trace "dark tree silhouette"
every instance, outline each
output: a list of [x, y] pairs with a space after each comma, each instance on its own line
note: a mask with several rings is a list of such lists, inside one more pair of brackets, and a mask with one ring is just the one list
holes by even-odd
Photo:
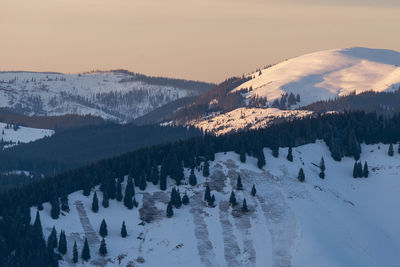
[[104, 238], [105, 237], [108, 235], [107, 225], [104, 219], [103, 219], [101, 223], [99, 232], [100, 236]]
[[107, 249], [104, 237], [103, 237], [101, 241], [101, 243], [99, 249], [99, 254], [102, 256], [106, 256], [108, 252], [107, 253]]
[[298, 176], [298, 180], [301, 182], [304, 182], [305, 180], [305, 175], [303, 169], [304, 168], [300, 168]]
[[94, 192], [92, 202], [92, 211], [95, 213], [97, 213], [99, 209], [98, 198], [97, 199], [97, 194], [98, 193]]
[[251, 195], [254, 196], [255, 196], [257, 191], [256, 190], [254, 183], [251, 190]]
[[127, 232], [126, 228], [125, 221], [123, 221], [121, 229], [121, 237], [125, 238], [127, 236]]
[[86, 237], [85, 240], [83, 248], [81, 253], [81, 257], [84, 261], [88, 261], [91, 257], [90, 255], [90, 251], [87, 239]]

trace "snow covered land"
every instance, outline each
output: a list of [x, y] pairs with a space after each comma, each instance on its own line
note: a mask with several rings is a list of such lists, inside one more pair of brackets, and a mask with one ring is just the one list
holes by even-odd
[[185, 88], [163, 85], [158, 85], [149, 77], [139, 77], [125, 71], [110, 71], [108, 72], [94, 72], [78, 74], [20, 72], [0, 72], [0, 107], [10, 107], [29, 115], [55, 115], [74, 114], [85, 115], [89, 114], [119, 121], [124, 121], [133, 119], [143, 115], [167, 103], [186, 96], [193, 96], [201, 94], [203, 90], [193, 90], [193, 88]]
[[266, 97], [270, 103], [276, 99], [280, 98], [282, 94], [299, 94], [301, 97], [301, 101], [297, 106], [304, 106], [320, 100], [325, 100], [332, 99], [337, 96], [347, 95], [353, 92], [360, 93], [368, 90], [381, 91], [398, 89], [400, 85], [400, 52], [389, 50], [364, 48], [362, 47], [352, 47], [354, 48], [338, 49], [317, 52], [297, 57], [283, 62], [255, 73], [248, 75], [254, 78], [234, 89], [233, 91], [252, 87], [252, 91], [248, 93], [247, 97]]
[[191, 121], [189, 124], [196, 126], [204, 131], [218, 135], [250, 129], [264, 128], [268, 126], [272, 123], [278, 120], [287, 120], [304, 117], [312, 114], [312, 112], [304, 110], [281, 110], [274, 108], [246, 108], [239, 108], [227, 113]]
[[[339, 163], [333, 160], [325, 143], [319, 141], [314, 144], [293, 148], [293, 163], [286, 160], [288, 148], [280, 148], [278, 158], [273, 157], [270, 149], [264, 149], [267, 165], [261, 170], [256, 167], [256, 159], [248, 156], [245, 163], [241, 163], [236, 153], [218, 153], [210, 165], [211, 175], [207, 178], [202, 176], [201, 172], [196, 171], [198, 184], [193, 187], [186, 184], [179, 186], [181, 194], [186, 192], [190, 199], [189, 205], [184, 205], [179, 209], [174, 208], [174, 216], [166, 218], [166, 209], [172, 187], [170, 179], [167, 191], [161, 191], [155, 186], [149, 183], [145, 193], [135, 188], [139, 207], [129, 211], [121, 202], [111, 199], [109, 208], [104, 208], [100, 205], [98, 213], [93, 213], [91, 207], [93, 191], [89, 197], [82, 196], [82, 190], [69, 195], [70, 212], [62, 214], [58, 220], [50, 218], [50, 205], [46, 202], [40, 214], [46, 239], [54, 225], [58, 232], [66, 230], [68, 250], [60, 266], [72, 266], [72, 247], [75, 240], [78, 245], [79, 256], [86, 236], [90, 246], [91, 260], [85, 264], [80, 258], [78, 266], [277, 266], [372, 266], [397, 266], [400, 261], [400, 216], [398, 211], [400, 204], [400, 154], [396, 153], [392, 158], [387, 155], [388, 144], [362, 145], [361, 163], [367, 161], [369, 166], [369, 178], [352, 178], [354, 159], [345, 157]], [[108, 235], [105, 239], [108, 251], [107, 256], [103, 257], [98, 254], [100, 242], [99, 231], [100, 223], [104, 218], [108, 227]], [[204, 200], [205, 184], [210, 185], [211, 193], [215, 195], [215, 207], [207, 207]], [[325, 179], [319, 178], [321, 156], [325, 158]], [[238, 205], [233, 208], [228, 201], [232, 190], [236, 195]], [[128, 236], [124, 239], [120, 235], [122, 220], [126, 223]], [[305, 182], [301, 183], [297, 178], [300, 167], [304, 169]], [[244, 190], [236, 190], [237, 176], [242, 178]], [[245, 197], [249, 211], [241, 211], [242, 202]], [[253, 197], [250, 193], [253, 183], [258, 191]], [[32, 222], [36, 213], [36, 207], [31, 207]], [[100, 204], [102, 199], [101, 192], [96, 188]], [[186, 181], [189, 174], [185, 169]]]
[[28, 143], [54, 134], [54, 130], [32, 128], [21, 126], [17, 126], [4, 123], [0, 123], [0, 133], [1, 143], [3, 146], [3, 148], [6, 148], [17, 145], [21, 143]]

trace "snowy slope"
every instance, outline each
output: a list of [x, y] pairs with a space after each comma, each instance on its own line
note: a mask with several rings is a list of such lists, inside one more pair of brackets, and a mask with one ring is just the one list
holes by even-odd
[[53, 130], [33, 128], [21, 126], [15, 128], [11, 125], [4, 123], [0, 123], [0, 134], [1, 144], [3, 148], [7, 148], [21, 143], [28, 143], [54, 134]]
[[241, 85], [232, 91], [253, 87], [253, 90], [246, 97], [252, 97], [257, 96], [262, 97], [266, 97], [271, 104], [273, 100], [280, 98], [282, 94], [289, 93], [299, 94], [301, 97], [301, 101], [298, 105], [302, 106], [310, 104], [319, 100], [325, 100], [340, 96], [346, 95], [354, 91], [358, 93], [369, 90], [380, 91], [398, 89], [400, 85], [400, 52], [389, 50], [362, 48], [364, 47], [355, 47], [353, 48], [339, 49], [316, 52], [288, 60], [261, 71], [261, 76], [258, 71], [250, 75], [253, 79]]
[[[69, 195], [70, 212], [56, 220], [50, 218], [50, 205], [46, 203], [40, 214], [46, 237], [54, 225], [58, 231], [64, 229], [67, 235], [68, 251], [60, 266], [70, 266], [73, 241], [77, 242], [80, 252], [85, 236], [89, 237], [92, 259], [89, 263], [80, 262], [79, 266], [125, 266], [130, 262], [138, 266], [338, 266], [396, 266], [400, 261], [400, 218], [398, 210], [400, 203], [399, 191], [400, 187], [400, 155], [387, 156], [388, 145], [362, 145], [361, 162], [367, 160], [370, 167], [370, 178], [352, 179], [353, 159], [345, 158], [340, 162], [333, 161], [326, 146], [322, 141], [293, 149], [294, 163], [286, 160], [287, 148], [280, 148], [279, 158], [272, 157], [270, 149], [264, 149], [267, 165], [263, 170], [257, 169], [255, 158], [247, 157], [246, 163], [240, 163], [237, 153], [219, 153], [211, 164], [211, 177], [206, 179], [196, 172], [199, 184], [195, 187], [180, 185], [180, 192], [187, 192], [190, 197], [190, 204], [174, 210], [173, 218], [166, 218], [165, 211], [172, 185], [164, 193], [151, 184], [145, 192], [135, 191], [140, 207], [129, 210], [115, 200], [110, 201], [110, 207], [106, 209], [101, 207], [97, 215], [91, 211], [91, 197], [84, 197], [81, 191]], [[239, 203], [246, 198], [250, 211], [244, 214], [239, 207], [232, 209], [228, 204], [229, 195], [236, 182], [239, 173], [242, 177], [244, 191], [235, 191]], [[99, 242], [98, 229], [103, 218], [107, 221], [109, 236], [105, 238], [109, 254], [104, 259], [98, 255]], [[204, 201], [204, 182], [208, 182], [216, 200], [216, 208], [206, 207]], [[141, 224], [141, 217], [146, 215], [141, 209], [142, 205], [153, 209], [154, 221]], [[326, 160], [326, 180], [318, 178], [319, 169], [312, 164], [319, 164], [322, 155]], [[122, 220], [127, 224], [128, 237], [124, 239], [119, 236]], [[300, 167], [304, 168], [306, 181], [301, 184], [296, 178]], [[257, 194], [254, 198], [249, 192], [252, 184], [256, 184]], [[32, 208], [31, 213], [33, 219], [37, 209]], [[123, 259], [118, 265], [118, 255]]]
[[227, 113], [211, 116], [198, 120], [194, 120], [188, 123], [207, 132], [217, 135], [225, 134], [249, 129], [265, 128], [278, 120], [288, 120], [296, 118], [300, 118], [311, 115], [312, 112], [304, 110], [281, 110], [274, 108], [246, 108], [242, 107]]
[[[147, 113], [167, 103], [183, 97], [199, 95], [203, 91], [190, 88], [180, 88], [171, 86], [150, 84], [144, 81], [133, 74], [125, 71], [111, 71], [107, 72], [94, 72], [79, 74], [45, 73], [25, 72], [0, 72], [0, 107], [10, 107], [31, 115], [53, 115], [76, 114], [84, 115], [91, 114], [107, 119], [122, 121], [131, 120]], [[146, 76], [147, 80], [153, 79]]]

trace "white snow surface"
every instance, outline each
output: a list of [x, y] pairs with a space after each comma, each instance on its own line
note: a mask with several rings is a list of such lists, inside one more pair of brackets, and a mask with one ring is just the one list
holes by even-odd
[[5, 142], [12, 142], [4, 146], [6, 148], [16, 145], [20, 143], [28, 143], [54, 134], [54, 130], [34, 128], [19, 126], [15, 131], [13, 127], [7, 127], [8, 124], [0, 122], [0, 139]]
[[325, 100], [340, 96], [347, 95], [355, 91], [357, 94], [368, 90], [381, 91], [398, 89], [400, 85], [400, 52], [391, 50], [375, 49], [360, 47], [352, 47], [354, 48], [337, 49], [317, 52], [297, 57], [283, 62], [261, 71], [261, 75], [257, 72], [251, 74], [250, 76], [254, 78], [234, 89], [233, 91], [251, 87], [254, 89], [246, 97], [266, 97], [271, 104], [273, 100], [280, 98], [282, 94], [289, 93], [299, 94], [301, 97], [301, 102], [297, 105], [302, 106], [307, 105], [320, 100]]
[[[369, 178], [352, 178], [354, 159], [345, 157], [340, 163], [333, 160], [325, 143], [318, 141], [316, 143], [293, 148], [294, 162], [289, 162], [286, 158], [288, 148], [280, 148], [278, 158], [274, 158], [269, 149], [264, 149], [267, 164], [262, 171], [256, 167], [256, 159], [248, 156], [246, 163], [240, 163], [237, 153], [218, 153], [211, 165], [211, 177], [205, 178], [196, 170], [198, 185], [194, 187], [185, 184], [178, 187], [181, 193], [187, 192], [190, 197], [190, 204], [174, 210], [174, 215], [171, 219], [164, 216], [172, 185], [171, 179], [166, 192], [160, 191], [157, 186], [150, 184], [144, 193], [136, 188], [136, 197], [140, 208], [143, 204], [153, 206], [158, 214], [154, 221], [142, 225], [138, 208], [129, 210], [115, 200], [110, 200], [110, 207], [106, 209], [101, 206], [98, 213], [91, 212], [91, 196], [85, 198], [80, 190], [69, 195], [70, 211], [54, 221], [50, 216], [50, 205], [46, 202], [40, 214], [46, 239], [54, 225], [59, 233], [62, 229], [67, 232], [68, 250], [60, 266], [71, 266], [73, 240], [77, 242], [80, 253], [85, 235], [75, 203], [81, 200], [89, 221], [97, 235], [90, 244], [92, 259], [86, 263], [80, 259], [78, 266], [125, 266], [130, 262], [137, 266], [308, 266], [361, 266], [365, 267], [388, 266], [398, 266], [400, 259], [400, 216], [398, 210], [400, 203], [400, 155], [396, 153], [394, 157], [387, 156], [388, 144], [362, 145], [361, 162], [368, 161], [370, 173]], [[238, 174], [242, 177], [244, 191], [234, 190], [239, 203], [246, 198], [250, 212], [244, 213], [240, 209], [240, 205], [233, 209], [228, 202], [230, 193], [235, 186]], [[98, 230], [103, 217], [107, 222], [109, 234], [106, 238], [108, 254], [104, 259], [98, 254], [99, 242]], [[204, 200], [204, 189], [207, 181], [216, 199], [216, 208], [206, 207]], [[326, 177], [323, 181], [318, 175], [320, 169], [312, 164], [319, 164], [322, 155], [326, 164]], [[120, 237], [121, 222], [125, 220], [129, 237], [124, 239]], [[296, 179], [300, 168], [304, 169], [306, 180], [302, 184]], [[252, 184], [256, 184], [257, 196], [251, 197], [250, 192]], [[34, 220], [36, 208], [31, 207], [31, 215]], [[96, 188], [100, 203], [103, 195]], [[117, 259], [119, 255], [124, 255], [120, 265]], [[137, 262], [138, 257], [143, 257], [144, 263]]]
[[[0, 107], [10, 107], [29, 111], [29, 115], [59, 115], [72, 114], [100, 116], [105, 119], [124, 121], [141, 116], [167, 103], [183, 97], [196, 95], [200, 93], [191, 90], [166, 86], [148, 84], [137, 80], [132, 80], [131, 74], [115, 71], [97, 71], [88, 73], [74, 74], [52, 73], [22, 72], [0, 72]], [[115, 99], [115, 94], [121, 96]], [[99, 93], [104, 95], [98, 97]]]
[[300, 110], [282, 110], [274, 108], [248, 108], [242, 107], [226, 113], [213, 115], [197, 120], [190, 121], [188, 124], [194, 125], [196, 127], [201, 129], [206, 132], [212, 133], [218, 135], [251, 129], [265, 128], [272, 124], [274, 121], [283, 119], [288, 120], [308, 116], [312, 114], [312, 111]]

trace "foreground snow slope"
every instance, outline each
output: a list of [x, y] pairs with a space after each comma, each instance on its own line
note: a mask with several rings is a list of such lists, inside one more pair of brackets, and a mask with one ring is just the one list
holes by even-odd
[[[280, 149], [278, 158], [272, 157], [270, 149], [264, 149], [267, 165], [263, 170], [257, 169], [255, 158], [247, 157], [246, 163], [241, 163], [236, 153], [219, 153], [211, 164], [211, 175], [206, 179], [196, 172], [199, 184], [195, 187], [180, 185], [180, 193], [187, 192], [190, 197], [190, 204], [174, 210], [174, 215], [171, 219], [164, 216], [172, 184], [165, 193], [150, 184], [146, 192], [135, 191], [140, 207], [129, 210], [115, 200], [110, 201], [110, 207], [106, 209], [100, 207], [98, 214], [91, 211], [91, 197], [84, 197], [81, 191], [73, 193], [69, 197], [71, 211], [55, 221], [50, 216], [50, 205], [46, 203], [40, 213], [46, 237], [50, 233], [51, 227], [56, 226], [58, 232], [63, 228], [67, 233], [68, 251], [60, 265], [70, 266], [73, 241], [77, 242], [80, 252], [85, 236], [89, 238], [92, 260], [88, 263], [79, 262], [79, 266], [126, 266], [130, 262], [138, 266], [332, 266], [397, 266], [400, 261], [400, 216], [398, 210], [400, 203], [400, 155], [387, 156], [387, 145], [362, 145], [361, 162], [367, 160], [370, 167], [370, 178], [352, 179], [353, 159], [345, 158], [340, 162], [333, 161], [324, 142], [293, 148], [294, 163], [286, 160], [287, 148]], [[235, 191], [239, 204], [245, 196], [250, 210], [244, 214], [238, 206], [233, 209], [228, 202], [230, 192], [235, 185], [238, 174], [242, 177], [244, 191]], [[109, 253], [104, 259], [98, 255], [99, 242], [98, 229], [103, 218], [107, 221], [109, 234], [106, 240]], [[204, 182], [208, 182], [216, 200], [216, 208], [206, 207], [204, 201]], [[319, 164], [322, 155], [326, 164], [326, 180], [318, 178], [319, 169], [312, 164]], [[127, 224], [128, 236], [125, 240], [119, 236], [122, 220]], [[302, 184], [296, 179], [300, 167], [304, 168], [306, 180]], [[257, 195], [252, 197], [249, 190], [254, 183], [257, 189]], [[154, 220], [149, 223], [143, 222], [140, 218], [152, 215]], [[33, 219], [37, 209], [31, 208]], [[119, 265], [118, 256], [122, 258]], [[147, 207], [144, 213], [143, 204]], [[143, 262], [138, 258], [143, 257]]]
[[330, 50], [312, 53], [288, 60], [261, 71], [261, 76], [258, 72], [251, 74], [254, 78], [233, 90], [252, 87], [253, 91], [249, 93], [248, 97], [258, 96], [265, 97], [271, 102], [285, 93], [292, 93], [301, 95], [301, 101], [298, 105], [302, 106], [310, 104], [319, 100], [326, 100], [339, 96], [346, 95], [354, 91], [358, 93], [369, 90], [382, 91], [394, 89], [398, 89], [400, 85], [400, 52], [389, 50], [362, 48], [364, 47], [356, 47], [352, 48]]

